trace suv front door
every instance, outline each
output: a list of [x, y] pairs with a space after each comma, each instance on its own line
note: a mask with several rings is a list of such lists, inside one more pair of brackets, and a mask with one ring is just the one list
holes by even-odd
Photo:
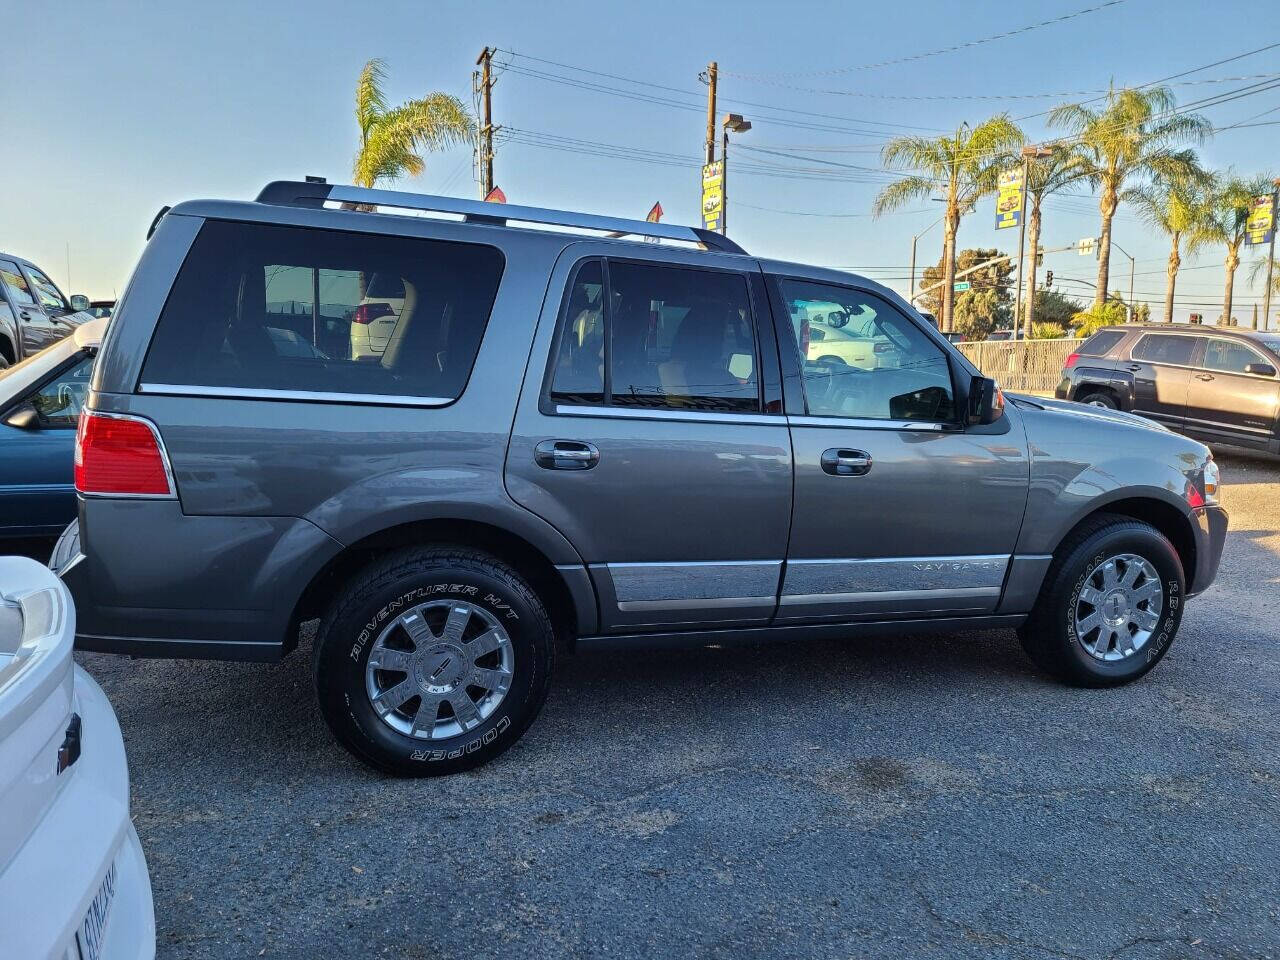
[[42, 308], [30, 283], [17, 262], [0, 259], [0, 283], [4, 284], [17, 314], [20, 358], [32, 355], [60, 339], [63, 334], [58, 325], [51, 321]]
[[1237, 339], [1211, 336], [1207, 338], [1203, 353], [1190, 377], [1186, 416], [1186, 430], [1202, 438], [1265, 449], [1275, 435], [1280, 386], [1276, 376], [1244, 372], [1249, 364], [1267, 365], [1276, 370], [1275, 361]]
[[1132, 347], [1129, 364], [1120, 364], [1132, 374], [1134, 385], [1134, 399], [1133, 412], [1178, 428], [1184, 423], [1192, 363], [1199, 353], [1205, 337], [1177, 334], [1143, 333]]
[[[777, 622], [926, 617], [991, 613], [997, 606], [1022, 520], [1028, 489], [1029, 469], [1025, 438], [1012, 410], [994, 425], [965, 427], [952, 364], [945, 348], [904, 310], [872, 290], [796, 278], [770, 277], [796, 467], [792, 529]], [[822, 341], [812, 341], [808, 307], [813, 303], [838, 303], [845, 314], [863, 319], [892, 344], [868, 364], [844, 362], [825, 353]]]
[[791, 512], [792, 462], [773, 337], [755, 335], [769, 322], [760, 273], [740, 257], [667, 249], [618, 255], [618, 244], [573, 243], [558, 259], [542, 314], [508, 452], [505, 480], [511, 497], [555, 526], [575, 547], [588, 566], [599, 597], [602, 629], [626, 632], [765, 624], [774, 613]]

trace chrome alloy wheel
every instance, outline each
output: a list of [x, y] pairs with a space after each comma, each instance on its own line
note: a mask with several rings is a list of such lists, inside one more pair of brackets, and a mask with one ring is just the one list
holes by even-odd
[[1095, 407], [1107, 409], [1111, 409], [1111, 407], [1103, 400], [1096, 399], [1088, 401], [1086, 405], [1090, 405]]
[[1090, 655], [1105, 662], [1123, 660], [1141, 650], [1150, 639], [1159, 622], [1163, 604], [1163, 585], [1153, 565], [1141, 556], [1121, 553], [1106, 560], [1092, 571], [1080, 591], [1073, 614], [1076, 638]]
[[492, 612], [465, 601], [444, 599], [416, 605], [386, 626], [372, 645], [366, 669], [366, 688], [371, 704], [384, 722], [399, 733], [423, 739], [445, 739], [475, 728], [496, 711], [510, 688], [514, 667], [514, 651], [511, 639]]

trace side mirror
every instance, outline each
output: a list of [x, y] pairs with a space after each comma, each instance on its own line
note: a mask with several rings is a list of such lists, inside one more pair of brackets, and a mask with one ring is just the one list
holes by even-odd
[[23, 430], [38, 430], [41, 424], [39, 415], [34, 407], [27, 403], [12, 410], [3, 420], [6, 425]]
[[1003, 393], [994, 379], [976, 376], [971, 381], [968, 399], [968, 421], [970, 425], [985, 425], [995, 423], [1004, 415], [1004, 402]]
[[89, 298], [83, 295], [78, 294], [70, 297], [70, 305], [73, 312], [80, 312], [89, 310], [91, 305]]
[[1278, 374], [1275, 367], [1268, 363], [1253, 362], [1246, 365], [1244, 372], [1248, 374], [1270, 377], [1274, 377]]

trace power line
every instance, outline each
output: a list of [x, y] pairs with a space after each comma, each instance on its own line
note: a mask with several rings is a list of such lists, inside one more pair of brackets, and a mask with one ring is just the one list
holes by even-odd
[[912, 62], [990, 43], [1051, 26], [1122, 4], [1127, 0], [1109, 0], [1107, 2], [989, 36], [929, 51], [868, 64], [856, 64], [851, 66], [815, 71], [806, 71], [766, 74], [752, 74], [721, 71], [725, 75], [771, 84], [776, 78], [812, 76], [832, 76]]

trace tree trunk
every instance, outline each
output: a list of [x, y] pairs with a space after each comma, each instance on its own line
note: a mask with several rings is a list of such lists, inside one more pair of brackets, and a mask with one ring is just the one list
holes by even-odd
[[1172, 323], [1173, 317], [1176, 279], [1180, 264], [1180, 232], [1175, 231], [1172, 235], [1171, 249], [1168, 260], [1166, 293], [1165, 300], [1165, 323]]
[[944, 221], [943, 276], [941, 330], [948, 333], [954, 329], [953, 322], [954, 303], [955, 297], [954, 286], [956, 270], [956, 237], [959, 217], [957, 208], [950, 204]]
[[1034, 198], [1028, 224], [1028, 244], [1029, 266], [1027, 273], [1025, 313], [1025, 321], [1023, 329], [1024, 340], [1031, 340], [1034, 319], [1034, 304], [1036, 289], [1037, 266], [1036, 264], [1041, 226], [1040, 198]]
[[1228, 252], [1226, 260], [1226, 272], [1223, 314], [1219, 322], [1222, 326], [1230, 326], [1232, 313], [1234, 274], [1239, 265], [1238, 246], [1228, 245]]
[[1112, 222], [1118, 203], [1113, 187], [1105, 187], [1100, 201], [1101, 225], [1098, 247], [1098, 264], [1097, 285], [1094, 307], [1101, 307], [1107, 298], [1109, 290], [1109, 266]]

